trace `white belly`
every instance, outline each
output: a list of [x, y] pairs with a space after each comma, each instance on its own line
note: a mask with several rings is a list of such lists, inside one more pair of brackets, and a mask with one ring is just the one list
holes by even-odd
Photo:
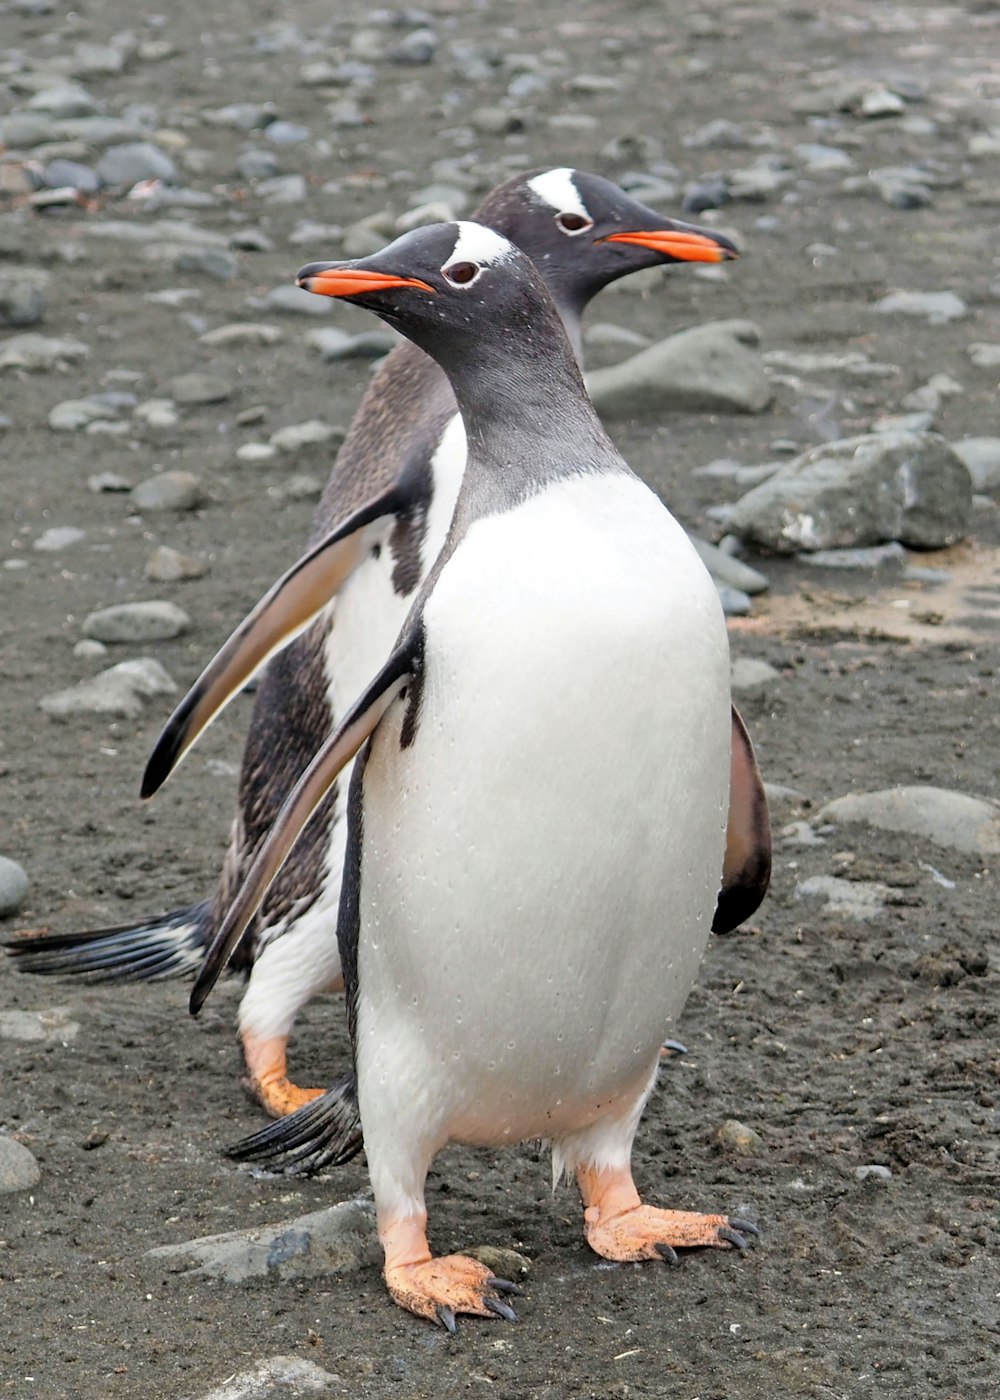
[[357, 1056], [364, 1114], [365, 1084], [390, 1082], [425, 1101], [445, 1137], [484, 1143], [571, 1131], [596, 1119], [621, 1092], [646, 1082], [659, 1045], [690, 990], [707, 937], [721, 875], [728, 790], [730, 731], [727, 637], [716, 590], [679, 526], [638, 480], [591, 474], [548, 488], [511, 514], [478, 520], [446, 565], [425, 610], [425, 675], [416, 739], [402, 751], [397, 738], [405, 703], [395, 705], [377, 730], [365, 772]]

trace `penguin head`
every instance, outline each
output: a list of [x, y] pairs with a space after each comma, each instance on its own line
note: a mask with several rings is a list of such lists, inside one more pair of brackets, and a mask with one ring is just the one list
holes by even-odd
[[475, 344], [477, 359], [488, 358], [490, 347], [510, 356], [516, 343], [523, 348], [561, 342], [564, 337], [556, 306], [532, 261], [508, 239], [485, 225], [465, 221], [430, 225], [406, 233], [378, 253], [362, 259], [306, 265], [296, 276], [297, 285], [311, 292], [351, 300], [396, 327], [445, 366], [464, 357]]
[[710, 229], [667, 218], [634, 199], [613, 182], [593, 173], [563, 167], [537, 170], [510, 179], [490, 193], [472, 217], [507, 236], [532, 258], [561, 309], [579, 312], [596, 293], [619, 278], [646, 267], [681, 262], [721, 262], [739, 256], [733, 241]]

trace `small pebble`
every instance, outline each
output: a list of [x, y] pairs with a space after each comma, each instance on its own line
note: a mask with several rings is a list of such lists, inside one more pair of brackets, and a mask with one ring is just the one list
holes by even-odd
[[25, 1146], [7, 1135], [0, 1134], [0, 1195], [7, 1195], [30, 1190], [41, 1180], [41, 1170], [35, 1157]]
[[715, 1140], [724, 1150], [739, 1156], [757, 1156], [764, 1150], [764, 1141], [759, 1133], [736, 1119], [728, 1119], [716, 1130]]
[[169, 546], [161, 545], [149, 556], [144, 567], [144, 575], [152, 581], [163, 582], [175, 582], [203, 577], [207, 571], [208, 567], [204, 560], [194, 555], [185, 554]]
[[163, 472], [136, 485], [131, 493], [131, 499], [136, 509], [142, 511], [154, 511], [165, 510], [182, 511], [193, 510], [203, 503], [205, 498], [200, 478], [189, 472], [177, 470]]
[[886, 1182], [892, 1180], [892, 1170], [886, 1166], [875, 1164], [860, 1165], [854, 1169], [854, 1175], [858, 1181], [872, 1180]]
[[0, 917], [7, 917], [17, 911], [25, 901], [30, 887], [28, 877], [22, 866], [13, 860], [0, 855]]

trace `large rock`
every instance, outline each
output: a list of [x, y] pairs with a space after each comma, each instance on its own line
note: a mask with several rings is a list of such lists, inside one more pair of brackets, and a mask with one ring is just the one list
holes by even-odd
[[601, 416], [612, 419], [654, 415], [670, 410], [748, 413], [762, 412], [772, 397], [759, 349], [759, 331], [752, 322], [735, 320], [709, 323], [673, 335], [617, 365], [594, 371], [588, 378], [588, 389]]
[[147, 1251], [145, 1258], [166, 1263], [171, 1271], [191, 1273], [195, 1277], [213, 1277], [232, 1284], [242, 1284], [253, 1278], [298, 1279], [347, 1272], [381, 1262], [381, 1252], [375, 1228], [374, 1208], [368, 1201], [352, 1200], [282, 1223], [204, 1237], [178, 1245], [163, 1246]]
[[869, 545], [895, 540], [914, 548], [941, 548], [964, 538], [971, 510], [972, 483], [967, 468], [938, 435], [899, 432], [866, 435], [827, 443], [806, 452], [737, 501], [726, 521], [734, 534], [782, 554]]
[[818, 823], [858, 823], [885, 830], [902, 832], [925, 838], [941, 846], [967, 853], [986, 856], [1000, 853], [1000, 803], [937, 787], [913, 785], [863, 793], [848, 794], [825, 805], [813, 819]]
[[14, 1194], [22, 1191], [31, 1190], [40, 1180], [41, 1172], [37, 1161], [29, 1149], [11, 1137], [0, 1135], [0, 1195]]
[[133, 718], [142, 713], [147, 700], [155, 696], [174, 693], [177, 687], [160, 663], [149, 657], [125, 661], [74, 687], [48, 695], [39, 702], [40, 708], [55, 719], [63, 719], [76, 714], [103, 714]]
[[314, 1394], [323, 1396], [330, 1400], [335, 1395], [358, 1395], [357, 1387], [342, 1381], [340, 1377], [323, 1369], [309, 1359], [292, 1356], [278, 1355], [256, 1363], [249, 1368], [231, 1376], [221, 1384], [202, 1396], [200, 1400], [286, 1400], [292, 1400]]

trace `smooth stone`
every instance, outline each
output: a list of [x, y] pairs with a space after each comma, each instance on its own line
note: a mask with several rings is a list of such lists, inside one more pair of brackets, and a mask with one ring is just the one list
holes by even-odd
[[1000, 369], [1000, 343], [992, 342], [973, 342], [966, 347], [966, 352], [973, 364], [980, 368], [991, 369]]
[[605, 347], [635, 351], [647, 348], [653, 343], [649, 338], [629, 328], [609, 323], [596, 323], [585, 328], [583, 337], [585, 345], [592, 347]]
[[321, 1277], [353, 1271], [380, 1263], [382, 1256], [376, 1233], [373, 1204], [363, 1200], [350, 1200], [292, 1220], [200, 1238], [185, 1243], [158, 1247], [146, 1252], [145, 1259], [164, 1262], [170, 1271], [196, 1278], [215, 1278], [226, 1283], [241, 1285], [252, 1279], [290, 1280]]
[[340, 328], [331, 326], [307, 331], [304, 338], [306, 345], [320, 353], [321, 357], [333, 360], [343, 357], [343, 351], [353, 343], [354, 336]]
[[56, 139], [60, 129], [48, 115], [25, 111], [10, 113], [0, 119], [0, 144], [12, 150], [28, 150], [40, 145], [49, 143]]
[[725, 616], [748, 616], [752, 610], [752, 600], [750, 596], [741, 590], [732, 587], [713, 579]]
[[768, 591], [770, 584], [767, 577], [726, 552], [695, 535], [688, 535], [691, 542], [702, 561], [714, 579], [748, 595], [755, 595]]
[[154, 399], [144, 401], [136, 405], [133, 411], [133, 418], [151, 428], [156, 429], [165, 429], [177, 426], [180, 420], [176, 407], [172, 399]]
[[709, 412], [757, 413], [763, 410], [773, 397], [759, 351], [759, 331], [751, 322], [736, 320], [703, 324], [667, 338], [618, 365], [594, 371], [586, 378], [594, 405], [604, 417], [615, 419], [662, 413], [667, 410], [701, 410]]
[[235, 1374], [218, 1386], [200, 1396], [197, 1400], [281, 1400], [286, 1393], [290, 1400], [309, 1394], [321, 1394], [329, 1397], [346, 1394], [342, 1378], [325, 1370], [309, 1359], [283, 1355], [279, 1355], [255, 1363], [247, 1369]]
[[82, 659], [93, 659], [106, 657], [109, 651], [105, 644], [95, 639], [85, 638], [77, 642], [72, 649], [72, 654], [76, 657]]
[[905, 112], [905, 103], [899, 95], [886, 88], [874, 88], [864, 93], [860, 105], [860, 113], [864, 118], [875, 119], [900, 115]]
[[292, 145], [301, 143], [310, 139], [311, 135], [309, 128], [297, 123], [279, 119], [269, 124], [265, 130], [266, 138], [278, 145]]
[[91, 613], [85, 619], [82, 628], [84, 635], [108, 643], [139, 643], [173, 639], [190, 629], [191, 623], [189, 615], [177, 605], [169, 601], [153, 600], [115, 605]]
[[207, 110], [202, 113], [203, 119], [213, 125], [234, 129], [246, 132], [265, 129], [277, 116], [273, 103], [262, 103], [242, 102], [228, 105], [222, 108]]
[[227, 250], [212, 246], [198, 248], [182, 244], [178, 245], [154, 246], [143, 251], [144, 260], [158, 263], [165, 260], [175, 272], [207, 276], [219, 281], [230, 281], [236, 278], [238, 271], [238, 263], [235, 255]]
[[714, 1135], [716, 1143], [726, 1152], [739, 1156], [757, 1156], [764, 1150], [764, 1140], [758, 1132], [737, 1120], [729, 1119], [722, 1123]]
[[30, 332], [6, 340], [0, 347], [0, 371], [11, 368], [24, 369], [33, 372], [42, 372], [65, 366], [88, 356], [90, 352], [87, 345], [69, 338], [53, 338]]
[[682, 145], [688, 148], [701, 148], [746, 149], [749, 144], [743, 125], [724, 118], [715, 118], [682, 139]]
[[[375, 360], [380, 359], [390, 352], [400, 341], [400, 337], [390, 330], [374, 330], [361, 332], [338, 339], [326, 338], [321, 353], [323, 360], [329, 362], [352, 359], [364, 359]], [[324, 331], [312, 332], [311, 336], [322, 336]], [[316, 340], [310, 339], [310, 344], [316, 344]]]
[[224, 347], [234, 345], [272, 345], [283, 339], [283, 332], [277, 327], [266, 323], [252, 322], [233, 322], [218, 327], [199, 336], [200, 342], [210, 347]]
[[816, 833], [808, 821], [799, 820], [784, 826], [780, 833], [784, 844], [803, 846], [821, 846], [825, 844], [825, 839]]
[[54, 431], [65, 432], [78, 431], [97, 421], [114, 416], [108, 405], [92, 399], [70, 400], [63, 401], [53, 407], [48, 416], [48, 427]]
[[259, 182], [255, 192], [268, 204], [273, 206], [286, 205], [301, 205], [306, 201], [308, 194], [308, 186], [303, 176], [294, 173], [285, 175], [278, 175]]
[[[0, 1038], [30, 1043], [55, 1043], [65, 1045], [76, 1039], [80, 1028], [79, 1023], [72, 1019], [74, 1013], [70, 1007], [51, 1007], [40, 1011], [11, 1010], [0, 1012]], [[31, 939], [23, 939], [27, 944]]]
[[236, 162], [236, 172], [243, 180], [262, 181], [275, 177], [280, 171], [281, 163], [276, 153], [255, 148], [243, 152]]
[[0, 856], [0, 917], [6, 917], [14, 913], [20, 908], [27, 896], [30, 885], [28, 877], [22, 866], [15, 861], [6, 857]]
[[808, 171], [818, 173], [848, 169], [853, 163], [852, 158], [847, 151], [820, 143], [802, 143], [794, 147], [796, 156], [801, 160]]
[[292, 454], [309, 447], [325, 443], [336, 438], [342, 439], [344, 435], [343, 430], [316, 419], [301, 423], [287, 426], [274, 432], [269, 439], [270, 445], [281, 452]]
[[531, 1270], [532, 1262], [528, 1257], [510, 1248], [492, 1245], [463, 1247], [462, 1254], [475, 1259], [489, 1268], [494, 1276], [511, 1281], [527, 1276]]
[[39, 268], [20, 267], [0, 271], [0, 324], [15, 327], [23, 327], [36, 324], [43, 319], [47, 306], [47, 286], [51, 279], [49, 272]]
[[39, 703], [41, 709], [52, 717], [58, 719], [78, 714], [103, 714], [134, 719], [141, 714], [149, 698], [176, 693], [177, 687], [161, 664], [152, 657], [124, 661], [69, 689], [46, 696]]
[[63, 82], [35, 93], [28, 103], [28, 110], [44, 112], [58, 120], [99, 115], [101, 111], [100, 104], [85, 88], [78, 84]]
[[913, 433], [920, 434], [933, 431], [936, 421], [933, 411], [923, 410], [913, 412], [880, 416], [871, 424], [871, 432], [879, 434], [893, 433]]
[[170, 385], [171, 396], [176, 403], [183, 405], [199, 405], [223, 402], [232, 397], [234, 391], [231, 385], [219, 377], [211, 374], [199, 372], [190, 372], [173, 378]]
[[825, 902], [824, 913], [843, 916], [861, 921], [877, 918], [882, 913], [886, 900], [893, 894], [889, 887], [877, 882], [850, 881], [834, 876], [819, 875], [807, 879], [796, 886], [795, 892], [796, 898], [822, 898]]
[[41, 1178], [41, 1172], [38, 1162], [28, 1148], [5, 1134], [0, 1134], [0, 1195], [8, 1195], [30, 1190], [37, 1185]]
[[970, 475], [975, 491], [989, 495], [1000, 491], [1000, 437], [979, 437], [965, 439], [951, 443], [952, 449], [965, 465]]
[[332, 301], [330, 297], [319, 296], [292, 285], [283, 285], [269, 291], [260, 304], [264, 310], [286, 314], [300, 314], [316, 316], [330, 314], [332, 307]]
[[924, 317], [931, 325], [942, 325], [966, 315], [968, 310], [966, 303], [953, 292], [918, 292], [898, 291], [885, 296], [876, 303], [874, 309], [881, 314], [899, 314]]
[[769, 806], [773, 812], [777, 807], [799, 808], [805, 805], [809, 800], [806, 794], [801, 791], [790, 786], [764, 781], [765, 794]]
[[144, 569], [145, 577], [152, 581], [173, 582], [188, 580], [202, 577], [206, 574], [208, 567], [205, 561], [198, 556], [186, 554], [169, 546], [161, 545], [156, 548], [147, 560]]
[[386, 56], [391, 63], [402, 66], [422, 66], [431, 63], [435, 56], [438, 46], [438, 37], [435, 31], [428, 27], [421, 27], [410, 32], [398, 43], [388, 49]]
[[829, 442], [806, 452], [737, 501], [727, 517], [727, 528], [744, 538], [783, 554], [868, 545], [894, 540], [915, 548], [941, 548], [965, 537], [971, 512], [972, 485], [966, 467], [942, 439], [932, 434], [882, 433]]
[[778, 670], [762, 659], [749, 657], [738, 657], [733, 659], [731, 666], [731, 687], [733, 691], [743, 693], [757, 689], [780, 677]]
[[288, 478], [283, 487], [279, 490], [278, 494], [281, 499], [294, 500], [310, 500], [317, 499], [321, 496], [323, 489], [323, 482], [317, 477], [307, 474], [297, 474]]
[[981, 856], [1000, 854], [1000, 803], [932, 786], [913, 785], [863, 793], [852, 793], [826, 804], [816, 815], [815, 821], [840, 824], [857, 823], [880, 829], [906, 833], [927, 839], [943, 847]]
[[88, 489], [95, 494], [106, 493], [125, 493], [131, 491], [133, 485], [129, 480], [114, 472], [106, 471], [88, 477], [87, 481]]
[[77, 527], [63, 526], [61, 527], [51, 527], [33, 541], [32, 548], [36, 551], [54, 553], [59, 552], [83, 541], [86, 537], [86, 531]]
[[177, 171], [173, 161], [166, 153], [153, 143], [141, 141], [109, 146], [96, 164], [96, 173], [104, 184], [119, 188], [127, 188], [146, 180], [159, 180], [169, 184], [177, 183]]
[[269, 443], [249, 442], [239, 447], [235, 454], [238, 461], [250, 465], [260, 465], [274, 460], [278, 454], [276, 448]]
[[905, 559], [907, 555], [906, 549], [895, 540], [887, 544], [853, 549], [818, 550], [812, 553], [802, 553], [796, 557], [802, 563], [814, 566], [841, 569], [874, 570]]
[[191, 472], [177, 470], [163, 472], [136, 485], [131, 493], [131, 499], [136, 509], [143, 511], [157, 511], [161, 510], [184, 511], [195, 509], [204, 502], [205, 496], [200, 479]]
[[892, 1172], [890, 1168], [884, 1165], [876, 1164], [865, 1164], [854, 1168], [854, 1177], [861, 1182], [871, 1179], [875, 1181], [886, 1182], [892, 1180]]
[[101, 179], [92, 167], [70, 159], [56, 157], [44, 166], [42, 177], [46, 186], [51, 189], [70, 188], [86, 195], [96, 194], [101, 187]]

